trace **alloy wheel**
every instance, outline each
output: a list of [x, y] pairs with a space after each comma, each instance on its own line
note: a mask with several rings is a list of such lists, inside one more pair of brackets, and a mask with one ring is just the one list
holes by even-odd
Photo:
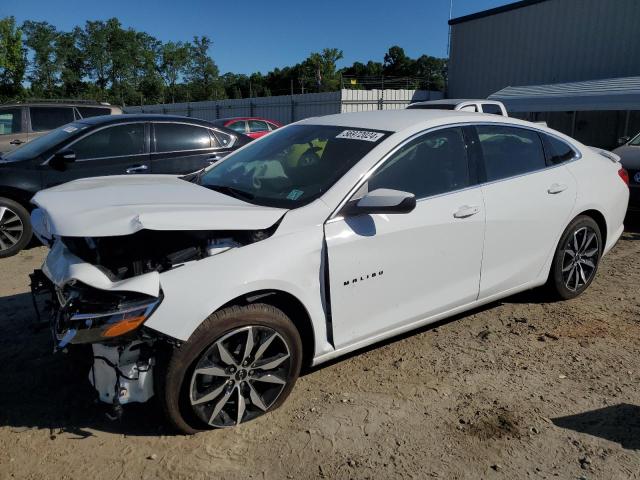
[[589, 283], [595, 272], [598, 264], [600, 251], [597, 233], [591, 228], [586, 226], [578, 229], [568, 239], [563, 250], [562, 269], [562, 274], [564, 283], [568, 290], [575, 292]]
[[20, 242], [24, 232], [24, 226], [22, 221], [16, 212], [7, 207], [0, 206], [0, 251], [5, 251], [13, 247]]
[[190, 385], [190, 400], [192, 408], [198, 417], [206, 423], [217, 428], [234, 426], [252, 419], [264, 413], [276, 402], [286, 385], [292, 365], [289, 347], [283, 337], [273, 329], [265, 326], [248, 326], [233, 330], [214, 342], [199, 359], [193, 372]]

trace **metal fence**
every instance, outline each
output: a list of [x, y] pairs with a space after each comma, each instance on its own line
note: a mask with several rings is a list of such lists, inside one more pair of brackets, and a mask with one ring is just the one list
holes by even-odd
[[159, 113], [181, 115], [208, 120], [241, 116], [269, 118], [284, 123], [289, 123], [306, 118], [336, 113], [405, 108], [411, 102], [443, 98], [442, 92], [419, 90], [352, 90], [344, 89], [336, 92], [318, 93], [213, 101], [136, 106], [126, 107], [124, 113]]

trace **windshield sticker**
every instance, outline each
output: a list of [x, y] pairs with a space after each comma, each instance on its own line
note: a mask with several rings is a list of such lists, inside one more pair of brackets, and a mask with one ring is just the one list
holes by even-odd
[[77, 130], [77, 127], [72, 126], [68, 126], [64, 128], [63, 127], [63, 132], [64, 131], [68, 133], [72, 133]]
[[374, 132], [370, 131], [352, 130], [345, 130], [335, 137], [337, 138], [359, 140], [371, 142], [376, 142], [385, 135], [382, 133]]
[[299, 190], [293, 189], [295, 190], [290, 191], [288, 195], [287, 194], [287, 199], [292, 200], [296, 200], [300, 198], [303, 194], [304, 192]]

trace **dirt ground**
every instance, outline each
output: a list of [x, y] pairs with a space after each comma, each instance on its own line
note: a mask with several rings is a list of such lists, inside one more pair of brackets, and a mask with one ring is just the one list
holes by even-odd
[[122, 422], [108, 422], [99, 406], [92, 404], [92, 392], [84, 373], [67, 355], [52, 355], [47, 331], [32, 332], [28, 324], [33, 319], [26, 275], [43, 261], [44, 248], [33, 248], [0, 263], [0, 479], [192, 479], [368, 478], [515, 479], [530, 478], [595, 479], [640, 478], [640, 227], [636, 221], [601, 265], [596, 281], [583, 296], [568, 302], [546, 303], [539, 292], [522, 294], [388, 342], [304, 374], [283, 408], [237, 429], [209, 432], [190, 437], [171, 435], [155, 405], [129, 407]]

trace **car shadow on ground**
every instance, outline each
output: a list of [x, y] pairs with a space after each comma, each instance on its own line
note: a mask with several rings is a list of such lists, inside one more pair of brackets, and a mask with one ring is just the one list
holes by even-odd
[[550, 419], [555, 426], [598, 437], [618, 443], [624, 448], [631, 450], [640, 450], [640, 406], [628, 404], [619, 404], [589, 411], [578, 414]]
[[159, 406], [154, 401], [148, 404], [127, 406], [122, 421], [107, 420], [105, 407], [95, 401], [95, 395], [87, 377], [90, 366], [90, 356], [80, 351], [65, 353], [53, 353], [51, 336], [48, 328], [33, 328], [35, 315], [30, 294], [24, 293], [0, 298], [0, 329], [3, 333], [0, 340], [0, 426], [6, 426], [18, 432], [33, 428], [49, 430], [50, 435], [55, 436], [66, 433], [80, 439], [92, 436], [92, 430], [110, 432], [127, 435], [163, 435], [172, 433], [163, 421]]

